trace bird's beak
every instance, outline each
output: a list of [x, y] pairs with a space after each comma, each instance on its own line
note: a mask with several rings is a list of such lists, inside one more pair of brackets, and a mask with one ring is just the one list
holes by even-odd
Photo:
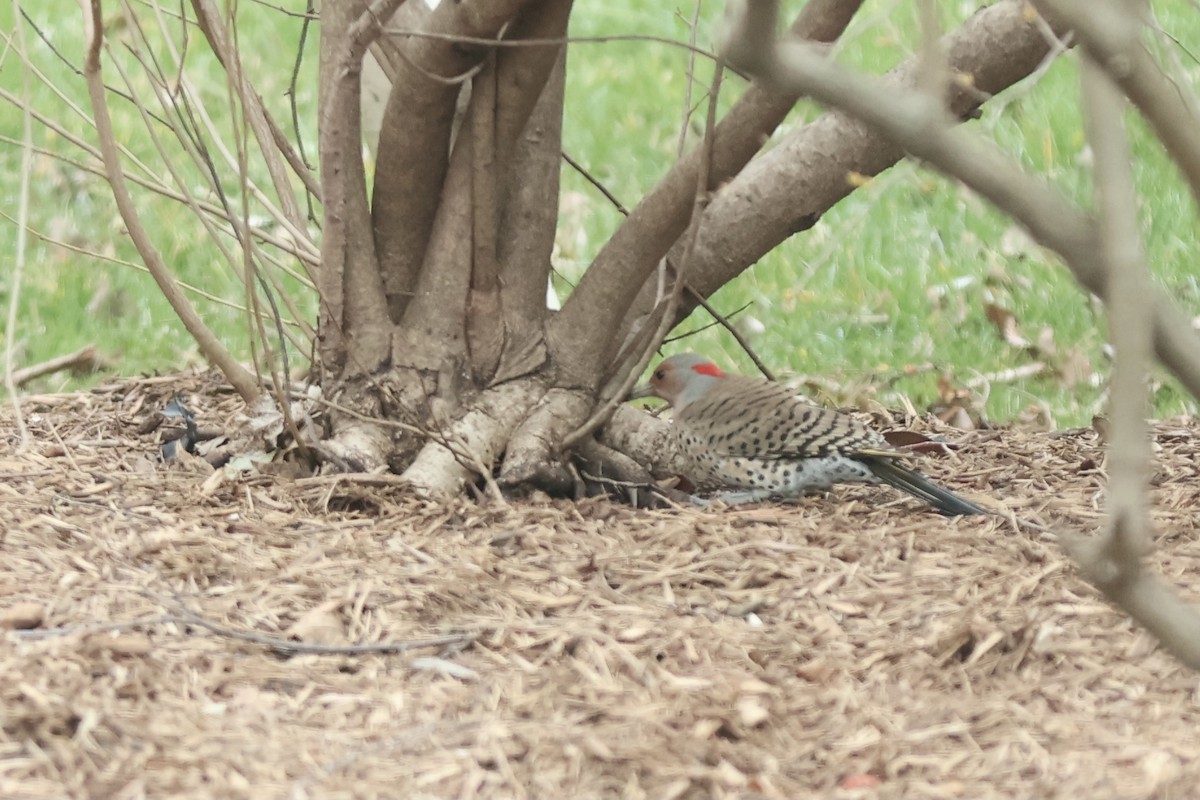
[[648, 383], [633, 388], [625, 400], [632, 400], [645, 398], [655, 396], [653, 387]]

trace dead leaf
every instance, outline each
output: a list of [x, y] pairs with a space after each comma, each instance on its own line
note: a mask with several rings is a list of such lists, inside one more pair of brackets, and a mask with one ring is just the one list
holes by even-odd
[[984, 313], [997, 329], [1004, 341], [1011, 346], [1023, 349], [1031, 347], [1031, 342], [1020, 333], [1018, 324], [1014, 313], [1009, 310], [990, 302], [984, 302]]
[[905, 430], [884, 431], [883, 436], [893, 447], [902, 448], [911, 448], [932, 441], [930, 438], [918, 432]]
[[916, 453], [926, 453], [943, 455], [949, 451], [958, 449], [959, 445], [935, 439], [914, 431], [906, 430], [885, 431], [882, 436], [894, 447]]
[[1038, 335], [1036, 346], [1037, 351], [1045, 356], [1051, 356], [1055, 354], [1056, 350], [1053, 328], [1047, 326], [1042, 328]]
[[1018, 259], [1025, 259], [1037, 249], [1037, 245], [1023, 227], [1013, 225], [1004, 231], [1000, 238], [999, 247], [1001, 254], [1007, 258]]
[[1065, 352], [1059, 371], [1063, 385], [1069, 389], [1081, 384], [1089, 386], [1095, 374], [1096, 374], [1089, 357], [1082, 347], [1075, 346]]

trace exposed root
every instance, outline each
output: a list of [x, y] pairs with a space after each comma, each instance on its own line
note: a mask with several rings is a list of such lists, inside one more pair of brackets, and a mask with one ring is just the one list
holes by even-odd
[[323, 461], [336, 472], [371, 472], [382, 468], [387, 465], [392, 446], [391, 436], [385, 426], [361, 419], [344, 417], [333, 437], [313, 446]]
[[618, 408], [609, 422], [600, 432], [599, 441], [609, 448], [623, 454], [636, 462], [645, 466], [652, 475], [660, 477], [685, 474], [686, 467], [679, 455], [668, 443], [668, 422], [628, 406]]
[[504, 450], [512, 432], [541, 396], [542, 383], [531, 380], [519, 380], [485, 390], [470, 409], [433, 440], [427, 443], [401, 477], [420, 493], [436, 498], [449, 498], [459, 494], [474, 474], [490, 474], [496, 460]]
[[509, 486], [525, 483], [532, 483], [553, 493], [569, 492], [575, 480], [558, 451], [558, 442], [585, 420], [595, 404], [594, 397], [581, 391], [555, 388], [548, 391], [531, 413], [514, 431], [500, 476], [501, 484]]

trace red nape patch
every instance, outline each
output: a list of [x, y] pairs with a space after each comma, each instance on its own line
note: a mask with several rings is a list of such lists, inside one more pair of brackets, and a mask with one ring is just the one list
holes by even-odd
[[725, 373], [714, 363], [708, 362], [693, 366], [692, 369], [699, 374], [720, 378], [725, 377]]

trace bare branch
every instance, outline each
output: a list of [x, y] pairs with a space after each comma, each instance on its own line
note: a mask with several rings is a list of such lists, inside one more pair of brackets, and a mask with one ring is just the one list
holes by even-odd
[[[74, 372], [91, 372], [105, 367], [105, 361], [98, 356], [95, 344], [89, 344], [75, 352], [55, 357], [43, 362], [12, 371], [12, 381], [15, 386], [21, 386], [35, 379], [64, 370], [70, 370]], [[16, 396], [14, 391], [12, 396]]]
[[[558, 315], [550, 323], [549, 337], [552, 353], [569, 355], [569, 362], [561, 364], [561, 385], [588, 386], [602, 374], [625, 335], [611, 324], [614, 312], [627, 309], [656, 265], [687, 228], [692, 210], [697, 176], [702, 155], [698, 148], [676, 164], [638, 205], [597, 256]], [[747, 164], [794, 105], [800, 93], [774, 90], [755, 82], [716, 126], [710, 184], [719, 186]], [[860, 5], [862, 0], [811, 0], [790, 31], [796, 36], [823, 42], [836, 41]], [[614, 331], [611, 337], [597, 335], [604, 330]], [[654, 303], [650, 295], [646, 308]]]
[[1124, 102], [1120, 92], [1101, 66], [1089, 58], [1084, 60], [1082, 78], [1086, 130], [1095, 158], [1095, 178], [1100, 237], [1110, 298], [1120, 298], [1109, 305], [1111, 336], [1116, 352], [1111, 394], [1108, 507], [1110, 526], [1098, 542], [1074, 543], [1070, 551], [1079, 560], [1083, 574], [1107, 595], [1110, 600], [1158, 637], [1166, 649], [1193, 668], [1200, 669], [1200, 614], [1177, 597], [1159, 578], [1144, 572], [1140, 559], [1150, 546], [1150, 526], [1145, 497], [1150, 466], [1149, 430], [1144, 418], [1147, 411], [1146, 371], [1152, 353], [1148, 271], [1142, 251], [1133, 174], [1123, 120]]
[[[4, 358], [4, 381], [12, 406], [20, 451], [29, 444], [28, 430], [25, 421], [17, 388], [20, 384], [18, 372], [15, 368], [15, 361], [19, 304], [27, 252], [28, 217], [32, 168], [33, 144], [31, 104], [31, 83], [28, 69], [22, 68], [22, 106], [21, 174], [17, 210], [17, 229], [13, 267], [10, 276], [8, 305], [5, 331]], [[29, 61], [23, 26], [18, 20], [14, 36], [18, 55], [22, 63]]]
[[[731, 42], [730, 55], [750, 71], [805, 90], [823, 102], [847, 109], [942, 170], [963, 180], [1027, 226], [1037, 239], [1060, 252], [1082, 282], [1098, 294], [1113, 297], [1110, 278], [1127, 291], [1139, 279], [1146, 285], [1136, 229], [1135, 204], [1124, 138], [1119, 131], [1120, 103], [1112, 87], [1089, 85], [1093, 106], [1088, 130], [1096, 145], [1103, 223], [1098, 226], [1056, 191], [1012, 165], [1001, 153], [955, 128], [936, 102], [916, 92], [878, 85], [833, 66], [799, 42], [773, 44], [774, 1], [757, 0], [744, 6]], [[1121, 402], [1124, 427], [1120, 487], [1114, 501], [1110, 534], [1094, 542], [1065, 541], [1096, 586], [1156, 635], [1183, 662], [1200, 669], [1200, 618], [1157, 579], [1142, 572], [1138, 559], [1144, 543], [1145, 517], [1141, 499], [1129, 499], [1128, 493], [1139, 493], [1145, 479], [1145, 442], [1132, 439], [1144, 434], [1139, 400], [1144, 402], [1138, 363], [1139, 332], [1122, 328], [1118, 335], [1131, 349], [1125, 366], [1133, 375], [1122, 375], [1125, 395]], [[1143, 304], [1154, 312], [1161, 332], [1164, 313], [1180, 314], [1164, 295], [1141, 291]], [[1186, 359], [1194, 361], [1199, 348], [1193, 339]], [[1137, 328], [1137, 306], [1130, 327]], [[1106, 164], [1100, 167], [1101, 148]]]
[[127, 187], [108, 110], [106, 92], [101, 75], [100, 52], [103, 42], [103, 24], [99, 0], [91, 0], [84, 16], [88, 42], [84, 71], [93, 108], [98, 136], [108, 179], [118, 208], [131, 238], [163, 294], [208, 361], [217, 367], [246, 402], [253, 402], [262, 391], [253, 375], [239, 363], [205, 324], [168, 271], [160, 253], [154, 246], [142, 223]]
[[[717, 107], [724, 69], [723, 63], [719, 61], [715, 65], [708, 96], [708, 109], [694, 198], [694, 206], [682, 263], [674, 270], [674, 278], [670, 294], [660, 300], [659, 315], [655, 329], [645, 329], [643, 336], [634, 338], [618, 357], [619, 366], [600, 395], [600, 405], [586, 422], [562, 441], [562, 449], [567, 450], [592, 433], [609, 419], [617, 406], [626, 400], [635, 382], [646, 368], [674, 323], [675, 314], [683, 294], [688, 268], [694, 255], [701, 220], [712, 190], [711, 168], [715, 141]], [[666, 272], [666, 263], [661, 267]]]
[[[795, 40], [773, 46], [770, 41], [749, 43], [738, 37], [742, 44], [737, 52], [747, 69], [806, 92], [822, 102], [844, 109], [941, 171], [958, 178], [1025, 226], [1038, 242], [1060, 254], [1084, 287], [1101, 297], [1108, 296], [1094, 222], [1049, 184], [1020, 170], [1002, 151], [961, 129], [927, 96], [894, 84], [885, 84], [847, 71]], [[1152, 289], [1155, 354], [1195, 396], [1200, 397], [1200, 339], [1190, 325], [1190, 320], [1166, 294]], [[1004, 0], [976, 14], [968, 23], [990, 14], [1025, 15], [1021, 0]], [[767, 0], [758, 0], [746, 6], [747, 17], [756, 17], [769, 11]], [[717, 219], [717, 207], [733, 190], [728, 185], [708, 212]], [[764, 168], [766, 158], [757, 160], [752, 168]], [[748, 169], [738, 179], [751, 179]], [[706, 226], [708, 236], [719, 233]]]
[[1086, 578], [1102, 591], [1106, 597], [1149, 631], [1173, 655], [1192, 669], [1200, 670], [1200, 615], [1157, 577], [1144, 571], [1140, 559], [1142, 555], [1142, 531], [1131, 530], [1122, 517], [1115, 517], [1108, 532], [1103, 536], [1093, 540], [1062, 539], [1067, 550], [1080, 565]]
[[[875, 119], [854, 116], [855, 109], [828, 100], [828, 95], [820, 97], [836, 109], [793, 132], [725, 185], [710, 206], [690, 281], [700, 294], [708, 296], [789, 237], [814, 225], [823, 213], [861, 184], [849, 178], [852, 174], [874, 176], [895, 164], [903, 155], [906, 141], [883, 135], [891, 131], [871, 128]], [[871, 87], [875, 97], [884, 96], [894, 102], [899, 93], [938, 115], [938, 124], [948, 127], [967, 117], [985, 100], [1032, 72], [1054, 50], [1039, 20], [1031, 20], [1023, 1], [1007, 0], [980, 10], [938, 43], [949, 75], [947, 96], [936, 96], [918, 88], [924, 57], [916, 56], [896, 67], [885, 78], [850, 76]], [[919, 139], [924, 117], [907, 107], [909, 135]], [[806, 50], [806, 54], [844, 75], [819, 50]]]
[[299, 231], [305, 231], [305, 219], [293, 190], [277, 145], [275, 133], [278, 129], [272, 122], [260, 96], [243, 72], [237, 48], [231, 47], [229, 32], [211, 0], [191, 0], [200, 27], [207, 39], [213, 53], [230, 75], [233, 89], [237, 94], [237, 99], [255, 136], [259, 150], [271, 179], [284, 216]]
[[1137, 218], [1137, 203], [1131, 157], [1122, 116], [1126, 106], [1118, 89], [1091, 58], [1085, 58], [1081, 68], [1086, 133], [1095, 158], [1095, 195], [1099, 224], [1098, 229], [1109, 296], [1108, 317], [1115, 358], [1111, 387], [1108, 467], [1109, 479], [1108, 498], [1112, 527], [1109, 535], [1116, 536], [1120, 527], [1136, 550], [1149, 546], [1148, 518], [1145, 497], [1150, 466], [1149, 431], [1145, 419], [1148, 410], [1146, 376], [1153, 353], [1150, 316], [1152, 309], [1147, 290], [1151, 286]]

